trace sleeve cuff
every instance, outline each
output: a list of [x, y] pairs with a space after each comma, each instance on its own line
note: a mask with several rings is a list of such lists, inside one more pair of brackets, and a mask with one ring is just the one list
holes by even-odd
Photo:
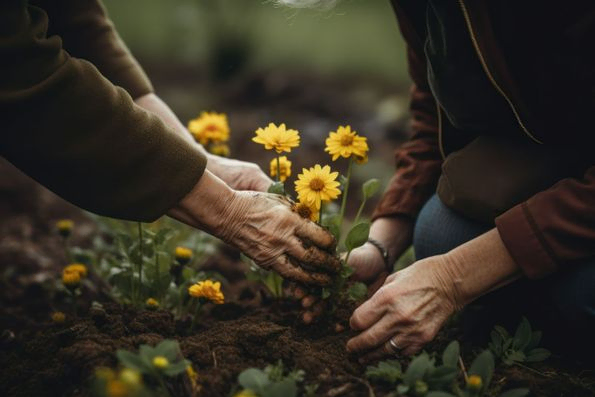
[[527, 277], [531, 279], [536, 279], [541, 278], [556, 271], [558, 266], [554, 255], [545, 242], [534, 220], [526, 203], [523, 203], [518, 205], [496, 218], [495, 222], [497, 229], [504, 244], [515, 262], [520, 266]]

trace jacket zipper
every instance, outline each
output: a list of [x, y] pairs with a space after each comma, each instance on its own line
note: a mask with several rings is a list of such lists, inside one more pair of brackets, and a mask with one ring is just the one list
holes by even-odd
[[544, 143], [531, 134], [523, 122], [513, 103], [501, 88], [492, 75], [482, 54], [476, 38], [468, 11], [464, 2], [464, 0], [457, 0], [462, 10], [465, 21], [474, 47], [479, 58], [481, 64], [488, 78], [497, 91], [502, 95], [509, 105], [513, 112], [519, 125], [527, 136], [537, 143], [542, 144]]

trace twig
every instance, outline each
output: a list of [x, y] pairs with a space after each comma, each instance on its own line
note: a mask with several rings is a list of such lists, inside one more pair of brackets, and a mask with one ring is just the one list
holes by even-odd
[[365, 385], [368, 390], [368, 397], [376, 397], [376, 396], [372, 387], [370, 384], [370, 383], [363, 379], [350, 375], [348, 377], [356, 381], [361, 384]]
[[539, 375], [547, 378], [551, 378], [552, 376], [552, 375], [542, 372], [539, 371], [523, 364], [519, 362], [515, 362], [514, 364], [525, 369], [526, 369]]
[[215, 350], [212, 350], [211, 353], [212, 353], [213, 361], [214, 368], [217, 368], [218, 364], [217, 365], [217, 360]]

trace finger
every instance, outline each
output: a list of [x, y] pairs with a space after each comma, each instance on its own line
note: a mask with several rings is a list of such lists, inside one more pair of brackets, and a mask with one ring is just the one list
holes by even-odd
[[295, 259], [302, 265], [307, 268], [310, 267], [314, 269], [322, 269], [326, 271], [337, 272], [341, 265], [340, 260], [335, 256], [325, 251], [323, 251], [314, 246], [306, 247], [307, 243], [303, 243], [299, 238], [295, 237], [292, 242], [288, 244], [287, 251], [288, 254]]
[[[404, 345], [401, 339], [398, 334], [388, 339], [388, 340], [379, 347], [372, 351], [362, 356], [358, 361], [362, 364], [370, 363], [371, 362], [380, 360], [387, 357], [392, 357], [404, 355], [403, 351], [404, 350], [400, 347]], [[395, 348], [389, 343], [392, 339], [399, 348], [395, 350]]]
[[384, 315], [378, 322], [355, 337], [349, 340], [346, 347], [348, 351], [353, 352], [365, 351], [377, 348], [390, 339], [396, 332], [397, 326], [396, 328], [395, 320], [392, 316]]
[[276, 259], [274, 263], [270, 266], [284, 278], [306, 284], [312, 285], [325, 286], [331, 284], [331, 279], [329, 275], [320, 273], [308, 272], [299, 266], [294, 265], [289, 257], [284, 254]]
[[262, 192], [267, 192], [270, 186], [274, 183], [273, 180], [268, 177], [259, 169], [258, 170], [257, 174], [252, 183], [251, 189]]
[[350, 327], [355, 330], [363, 330], [368, 328], [380, 320], [385, 313], [387, 309], [385, 302], [386, 298], [386, 292], [380, 292], [384, 290], [381, 287], [371, 298], [366, 301], [355, 310], [350, 319]]
[[336, 241], [333, 235], [327, 231], [323, 228], [312, 222], [308, 221], [304, 221], [296, 230], [295, 234], [303, 240], [312, 242], [319, 247], [326, 250], [334, 251], [336, 245]]

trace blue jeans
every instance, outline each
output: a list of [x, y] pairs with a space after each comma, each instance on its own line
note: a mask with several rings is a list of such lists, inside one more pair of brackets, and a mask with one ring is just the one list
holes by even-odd
[[[514, 309], [534, 311], [536, 309], [546, 312], [549, 318], [561, 328], [591, 332], [595, 332], [595, 257], [582, 263], [574, 264], [550, 277], [533, 281], [523, 279], [488, 295], [485, 300], [491, 305], [513, 305], [503, 308], [505, 313]], [[416, 222], [414, 234], [414, 247], [416, 258], [421, 259], [435, 255], [443, 254], [493, 228], [495, 226], [480, 223], [466, 218], [445, 206], [435, 194], [423, 207]], [[520, 313], [531, 319], [532, 313]], [[495, 299], [489, 295], [496, 295]]]

